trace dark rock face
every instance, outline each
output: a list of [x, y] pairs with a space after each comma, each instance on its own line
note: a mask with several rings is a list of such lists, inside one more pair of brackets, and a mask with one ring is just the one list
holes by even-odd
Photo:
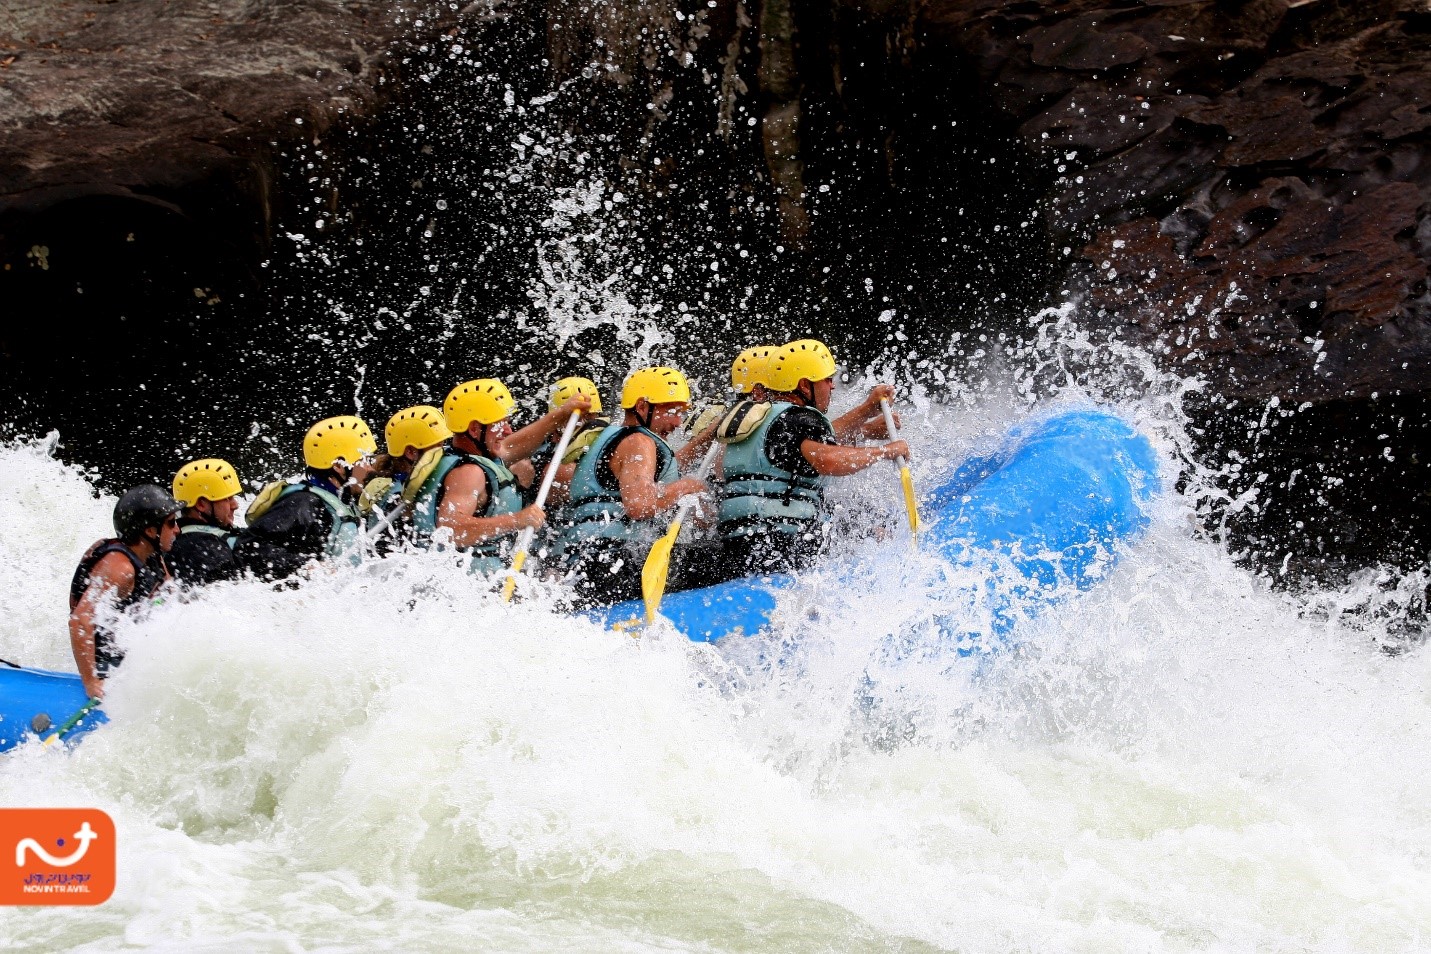
[[272, 139], [291, 139], [295, 133], [320, 134], [346, 112], [363, 112], [372, 105], [390, 43], [410, 25], [391, 14], [388, 3], [331, 3], [318, 0], [249, 0], [245, 2], [138, 0], [118, 3], [101, 0], [15, 0], [7, 5], [0, 38], [0, 127], [0, 184], [6, 203], [35, 206], [62, 192], [177, 189], [214, 174], [234, 177], [263, 157]]
[[[276, 153], [291, 142], [317, 140], [336, 124], [369, 114], [382, 99], [397, 41], [410, 35], [423, 15], [420, 6], [388, 2], [307, 0], [9, 0], [0, 14], [0, 273], [8, 299], [41, 313], [65, 312], [64, 301], [88, 280], [91, 297], [112, 278], [151, 272], [145, 281], [120, 282], [131, 297], [152, 294], [161, 286], [214, 303], [254, 288], [283, 196], [276, 192]], [[3, 333], [10, 356], [24, 356], [26, 344]], [[444, 27], [439, 17], [430, 16], [429, 32]]]
[[[782, 235], [791, 245], [810, 245], [813, 169], [838, 146], [819, 142], [821, 124], [837, 126], [846, 140], [874, 139], [894, 180], [907, 175], [913, 150], [901, 114], [919, 70], [940, 69], [971, 100], [980, 100], [1048, 169], [1045, 223], [1055, 256], [1065, 246], [1068, 277], [1105, 321], [1230, 397], [1319, 402], [1428, 390], [1431, 353], [1431, 161], [1431, 13], [1420, 0], [1242, 0], [1068, 0], [1052, 3], [963, 0], [847, 2], [828, 8], [777, 0], [708, 5], [629, 3], [620, 7], [559, 2], [549, 9], [551, 58], [559, 78], [603, 61], [597, 88], [637, 95], [648, 133], [680, 104], [681, 71], [694, 62], [704, 73], [721, 118], [683, 113], [691, 135], [716, 126], [727, 140], [744, 132], [729, 119], [743, 109], [758, 120], [762, 174], [776, 198]], [[883, 72], [884, 128], [861, 123], [857, 73]]]
[[1431, 301], [1427, 283], [1431, 236], [1431, 14], [1422, 2], [1197, 2], [1102, 3], [1073, 1], [1060, 4], [949, 2], [932, 5], [926, 14], [928, 40], [952, 44], [976, 59], [981, 89], [1018, 125], [1026, 146], [1070, 167], [1053, 194], [1055, 240], [1072, 244], [1090, 301], [1105, 317], [1187, 370], [1205, 375], [1222, 394], [1311, 402], [1431, 389]]
[[[1431, 252], [1431, 15], [1418, 0], [1383, 0], [1353, 5], [1315, 0], [1016, 3], [946, 0], [921, 6], [854, 4], [855, 15], [897, 29], [914, 48], [948, 48], [972, 64], [981, 96], [1016, 125], [1028, 149], [1068, 172], [1054, 184], [1048, 223], [1055, 245], [1069, 244], [1089, 300], [1113, 323], [1228, 395], [1315, 402], [1391, 391], [1422, 392], [1431, 384], [1431, 298], [1426, 275]], [[431, 34], [456, 17], [445, 4], [426, 12], [394, 3], [305, 0], [73, 2], [20, 0], [7, 6], [8, 37], [0, 42], [0, 252], [8, 269], [48, 267], [46, 248], [16, 223], [76, 201], [149, 206], [145, 217], [216, 250], [212, 258], [252, 262], [262, 254], [274, 216], [272, 152], [282, 142], [321, 135], [346, 115], [365, 115], [379, 102], [392, 42], [419, 23]], [[800, 9], [782, 0], [748, 9], [743, 2], [685, 15], [663, 5], [555, 4], [550, 11], [549, 45], [556, 77], [607, 62], [606, 85], [643, 86], [648, 127], [672, 95], [661, 80], [704, 56], [720, 126], [741, 96], [758, 104], [759, 142], [786, 238], [798, 244], [809, 231], [802, 100], [817, 84], [801, 79]]]
[[323, 164], [319, 145], [358, 128], [401, 95], [400, 62], [415, 46], [451, 27], [460, 14], [447, 4], [358, 0], [8, 0], [0, 6], [0, 297], [11, 320], [0, 326], [0, 400], [8, 409], [5, 423], [26, 431], [56, 430], [85, 448], [78, 462], [104, 468], [111, 480], [151, 480], [171, 467], [189, 439], [219, 455], [235, 455], [242, 428], [234, 397], [252, 395], [273, 381], [246, 352], [269, 330], [259, 325], [276, 308], [268, 262], [281, 229], [299, 205], [332, 213], [355, 203]]

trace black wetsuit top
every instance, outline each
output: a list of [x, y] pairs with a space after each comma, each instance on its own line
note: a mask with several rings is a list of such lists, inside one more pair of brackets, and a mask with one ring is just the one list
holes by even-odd
[[[180, 532], [166, 558], [171, 572], [177, 580], [188, 585], [201, 585], [235, 578], [241, 574], [242, 567], [234, 553], [235, 532], [216, 533], [204, 531]], [[180, 518], [181, 528], [193, 526], [213, 526], [200, 519]]]
[[[121, 610], [140, 604], [152, 598], [168, 577], [164, 555], [158, 552], [147, 561], [141, 561], [135, 553], [118, 538], [111, 538], [98, 541], [92, 545], [82, 558], [73, 575], [70, 591], [69, 607], [72, 613], [89, 586], [94, 566], [109, 553], [122, 553], [131, 561], [135, 575], [135, 583], [129, 595], [115, 600], [115, 606]], [[94, 629], [94, 649], [96, 674], [102, 678], [106, 677], [110, 669], [119, 666], [125, 653], [116, 646], [114, 633], [96, 622]]]
[[309, 562], [326, 556], [334, 520], [333, 512], [316, 492], [293, 492], [285, 495], [275, 502], [271, 508], [255, 519], [240, 533], [234, 549], [234, 555], [239, 566], [264, 579], [274, 581], [290, 577]]

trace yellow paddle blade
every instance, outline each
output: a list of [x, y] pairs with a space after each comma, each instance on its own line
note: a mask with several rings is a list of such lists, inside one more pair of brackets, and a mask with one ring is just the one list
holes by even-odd
[[642, 592], [645, 603], [647, 623], [653, 622], [666, 586], [672, 551], [681, 528], [681, 518], [674, 519], [667, 533], [653, 543], [642, 569]]
[[525, 550], [519, 550], [514, 556], [511, 569], [503, 585], [503, 597], [504, 601], [510, 602], [516, 585], [516, 576], [523, 568], [527, 555]]
[[912, 533], [917, 533], [920, 525], [920, 520], [918, 515], [916, 499], [911, 473], [908, 466], [901, 466], [900, 471], [900, 476], [903, 489], [905, 504], [910, 527]]

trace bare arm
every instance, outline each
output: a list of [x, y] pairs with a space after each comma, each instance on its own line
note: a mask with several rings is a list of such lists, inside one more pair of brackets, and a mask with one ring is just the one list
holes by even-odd
[[681, 448], [674, 453], [679, 467], [682, 471], [686, 471], [701, 461], [705, 451], [714, 439], [721, 419], [718, 415], [715, 420], [695, 435]]
[[117, 599], [123, 600], [132, 593], [135, 583], [135, 574], [131, 562], [120, 553], [111, 553], [100, 559], [91, 572], [90, 582], [68, 618], [72, 652], [86, 693], [92, 698], [103, 698], [103, 681], [98, 677], [95, 655], [95, 615], [101, 601], [111, 594]]
[[[841, 442], [847, 442], [859, 433], [863, 436], [887, 435], [882, 422], [881, 400], [893, 400], [893, 386], [886, 384], [874, 386], [864, 401], [831, 422], [836, 439]], [[866, 425], [872, 425], [877, 421], [881, 422], [878, 428], [866, 430]]]
[[708, 490], [704, 481], [687, 478], [664, 484], [655, 483], [657, 451], [654, 441], [645, 434], [635, 433], [622, 439], [612, 454], [610, 466], [618, 481], [623, 506], [631, 519], [640, 520], [649, 519], [676, 507], [680, 497]]
[[514, 432], [501, 442], [500, 456], [503, 461], [509, 463], [529, 458], [549, 436], [560, 429], [574, 410], [586, 415], [590, 407], [590, 398], [584, 395], [576, 395], [568, 400], [556, 410], [547, 412], [535, 421]]
[[902, 456], [908, 459], [908, 447], [906, 441], [898, 440], [883, 445], [860, 447], [824, 444], [808, 439], [801, 443], [801, 455], [821, 476], [847, 476], [861, 471], [879, 462]]
[[547, 501], [549, 505], [559, 505], [566, 502], [569, 498], [569, 486], [576, 468], [576, 463], [566, 463], [558, 467], [548, 494]]
[[486, 474], [480, 466], [469, 464], [455, 467], [444, 479], [442, 501], [437, 514], [436, 525], [452, 531], [454, 544], [459, 547], [469, 547], [490, 539], [519, 531], [527, 527], [538, 528], [545, 522], [544, 510], [533, 505], [513, 513], [487, 517], [479, 517], [474, 515], [487, 505], [488, 493]]

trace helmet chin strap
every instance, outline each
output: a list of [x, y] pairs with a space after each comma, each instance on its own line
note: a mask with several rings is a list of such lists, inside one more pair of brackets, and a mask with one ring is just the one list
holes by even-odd
[[[815, 404], [814, 384], [806, 379], [802, 379], [797, 385], [795, 393], [800, 399], [803, 406], [809, 407]], [[808, 394], [805, 390], [807, 384], [809, 388]]]
[[654, 412], [654, 407], [647, 399], [647, 410], [643, 418], [638, 409], [636, 415], [639, 425], [648, 430], [650, 429], [650, 422]]

